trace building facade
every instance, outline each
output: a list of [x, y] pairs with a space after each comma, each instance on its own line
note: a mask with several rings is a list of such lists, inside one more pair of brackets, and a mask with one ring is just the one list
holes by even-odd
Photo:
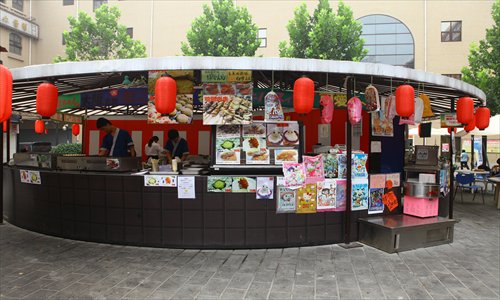
[[[364, 61], [385, 63], [410, 67], [427, 71], [459, 77], [461, 68], [466, 65], [470, 44], [484, 38], [486, 29], [494, 24], [490, 13], [494, 0], [459, 0], [455, 1], [439, 0], [389, 0], [383, 1], [361, 0], [344, 0], [352, 8], [355, 18], [363, 22], [363, 36], [365, 40], [365, 47], [370, 51]], [[119, 22], [127, 26], [130, 35], [144, 43], [149, 57], [181, 55], [181, 42], [186, 40], [186, 33], [193, 19], [202, 14], [202, 5], [211, 1], [185, 0], [173, 1], [151, 0], [0, 0], [0, 44], [10, 52], [1, 54], [0, 58], [8, 67], [18, 67], [34, 64], [51, 63], [56, 56], [64, 54], [64, 43], [62, 33], [69, 29], [68, 16], [77, 16], [79, 10], [91, 14], [99, 6], [106, 3], [120, 8], [122, 15]], [[261, 39], [261, 45], [256, 54], [268, 57], [279, 56], [278, 46], [280, 41], [288, 39], [286, 25], [293, 16], [294, 9], [303, 1], [283, 0], [268, 1], [252, 0], [237, 0], [237, 5], [247, 6], [260, 30], [257, 38]], [[317, 5], [318, 0], [306, 0], [311, 13]], [[332, 8], [336, 9], [337, 1], [331, 1]]]

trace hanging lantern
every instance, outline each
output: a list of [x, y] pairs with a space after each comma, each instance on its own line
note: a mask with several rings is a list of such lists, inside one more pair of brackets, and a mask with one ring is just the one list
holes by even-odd
[[476, 111], [475, 118], [476, 127], [480, 130], [484, 130], [489, 126], [490, 118], [490, 109], [486, 107], [482, 106], [483, 107], [479, 107]]
[[320, 98], [321, 115], [321, 119], [320, 120], [321, 124], [329, 124], [332, 122], [334, 111], [334, 103], [331, 95], [329, 94], [322, 94]]
[[314, 82], [310, 79], [306, 77], [303, 77], [296, 80], [294, 84], [293, 99], [294, 109], [296, 113], [302, 114], [306, 114], [311, 112], [313, 108], [314, 100]]
[[474, 118], [474, 103], [471, 97], [461, 97], [457, 102], [456, 110], [457, 116], [457, 121], [462, 124], [469, 124]]
[[58, 100], [58, 89], [54, 84], [46, 82], [39, 85], [37, 90], [36, 101], [36, 109], [38, 114], [45, 118], [49, 118], [55, 114], [57, 110]]
[[362, 117], [362, 104], [360, 99], [356, 97], [352, 97], [348, 102], [347, 105], [349, 122], [353, 125], [359, 123]]
[[73, 124], [72, 127], [72, 133], [74, 136], [78, 136], [80, 133], [80, 126], [77, 124]]
[[0, 64], [0, 123], [10, 119], [12, 112], [12, 84], [13, 80], [11, 71], [6, 67]]
[[45, 122], [42, 120], [36, 120], [35, 123], [35, 132], [38, 134], [43, 134], [45, 131]]
[[451, 132], [452, 132], [456, 133], [457, 131], [456, 127], [448, 127], [448, 129], [447, 129], [449, 134], [451, 134]]
[[155, 106], [158, 113], [165, 114], [169, 114], [173, 112], [176, 108], [176, 104], [177, 90], [176, 81], [170, 77], [165, 76], [160, 78], [156, 81], [155, 90]]
[[464, 129], [467, 132], [469, 132], [475, 129], [476, 125], [475, 118], [474, 114], [473, 117], [472, 121], [465, 126]]
[[400, 85], [396, 90], [396, 111], [399, 116], [407, 118], [414, 114], [415, 108], [415, 101], [414, 88], [410, 85]]

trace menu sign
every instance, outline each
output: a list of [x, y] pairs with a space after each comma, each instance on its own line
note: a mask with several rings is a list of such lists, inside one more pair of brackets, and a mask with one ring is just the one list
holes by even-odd
[[252, 82], [252, 71], [248, 70], [202, 70], [201, 74], [202, 76], [202, 82], [211, 83], [223, 83], [228, 82], [232, 83], [243, 82]]
[[442, 113], [440, 116], [441, 128], [455, 127], [459, 127], [463, 126], [462, 124], [458, 122], [457, 118], [456, 113]]

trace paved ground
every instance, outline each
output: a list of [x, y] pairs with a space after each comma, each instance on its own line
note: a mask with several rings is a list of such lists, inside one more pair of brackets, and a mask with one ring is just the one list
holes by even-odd
[[0, 226], [0, 298], [61, 299], [210, 299], [218, 298], [231, 299], [251, 298], [256, 299], [339, 299], [384, 299], [499, 299], [500, 263], [500, 213], [491, 205], [492, 199], [489, 195], [487, 205], [470, 204], [456, 205], [456, 217], [462, 220], [456, 227], [454, 244], [388, 255], [373, 248], [367, 247], [345, 250], [336, 245], [316, 247], [242, 251], [208, 251], [161, 249], [114, 246], [59, 239], [29, 232], [10, 225]]

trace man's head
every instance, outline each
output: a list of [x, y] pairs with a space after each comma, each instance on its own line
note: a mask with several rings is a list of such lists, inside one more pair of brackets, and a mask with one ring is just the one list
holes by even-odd
[[168, 136], [169, 140], [173, 140], [171, 141], [177, 142], [179, 138], [179, 133], [176, 129], [172, 129], [168, 131]]
[[112, 124], [108, 119], [104, 118], [99, 118], [96, 123], [97, 128], [102, 131], [108, 134], [109, 133], [111, 133], [113, 128]]
[[464, 153], [467, 151], [463, 150], [461, 151]]

